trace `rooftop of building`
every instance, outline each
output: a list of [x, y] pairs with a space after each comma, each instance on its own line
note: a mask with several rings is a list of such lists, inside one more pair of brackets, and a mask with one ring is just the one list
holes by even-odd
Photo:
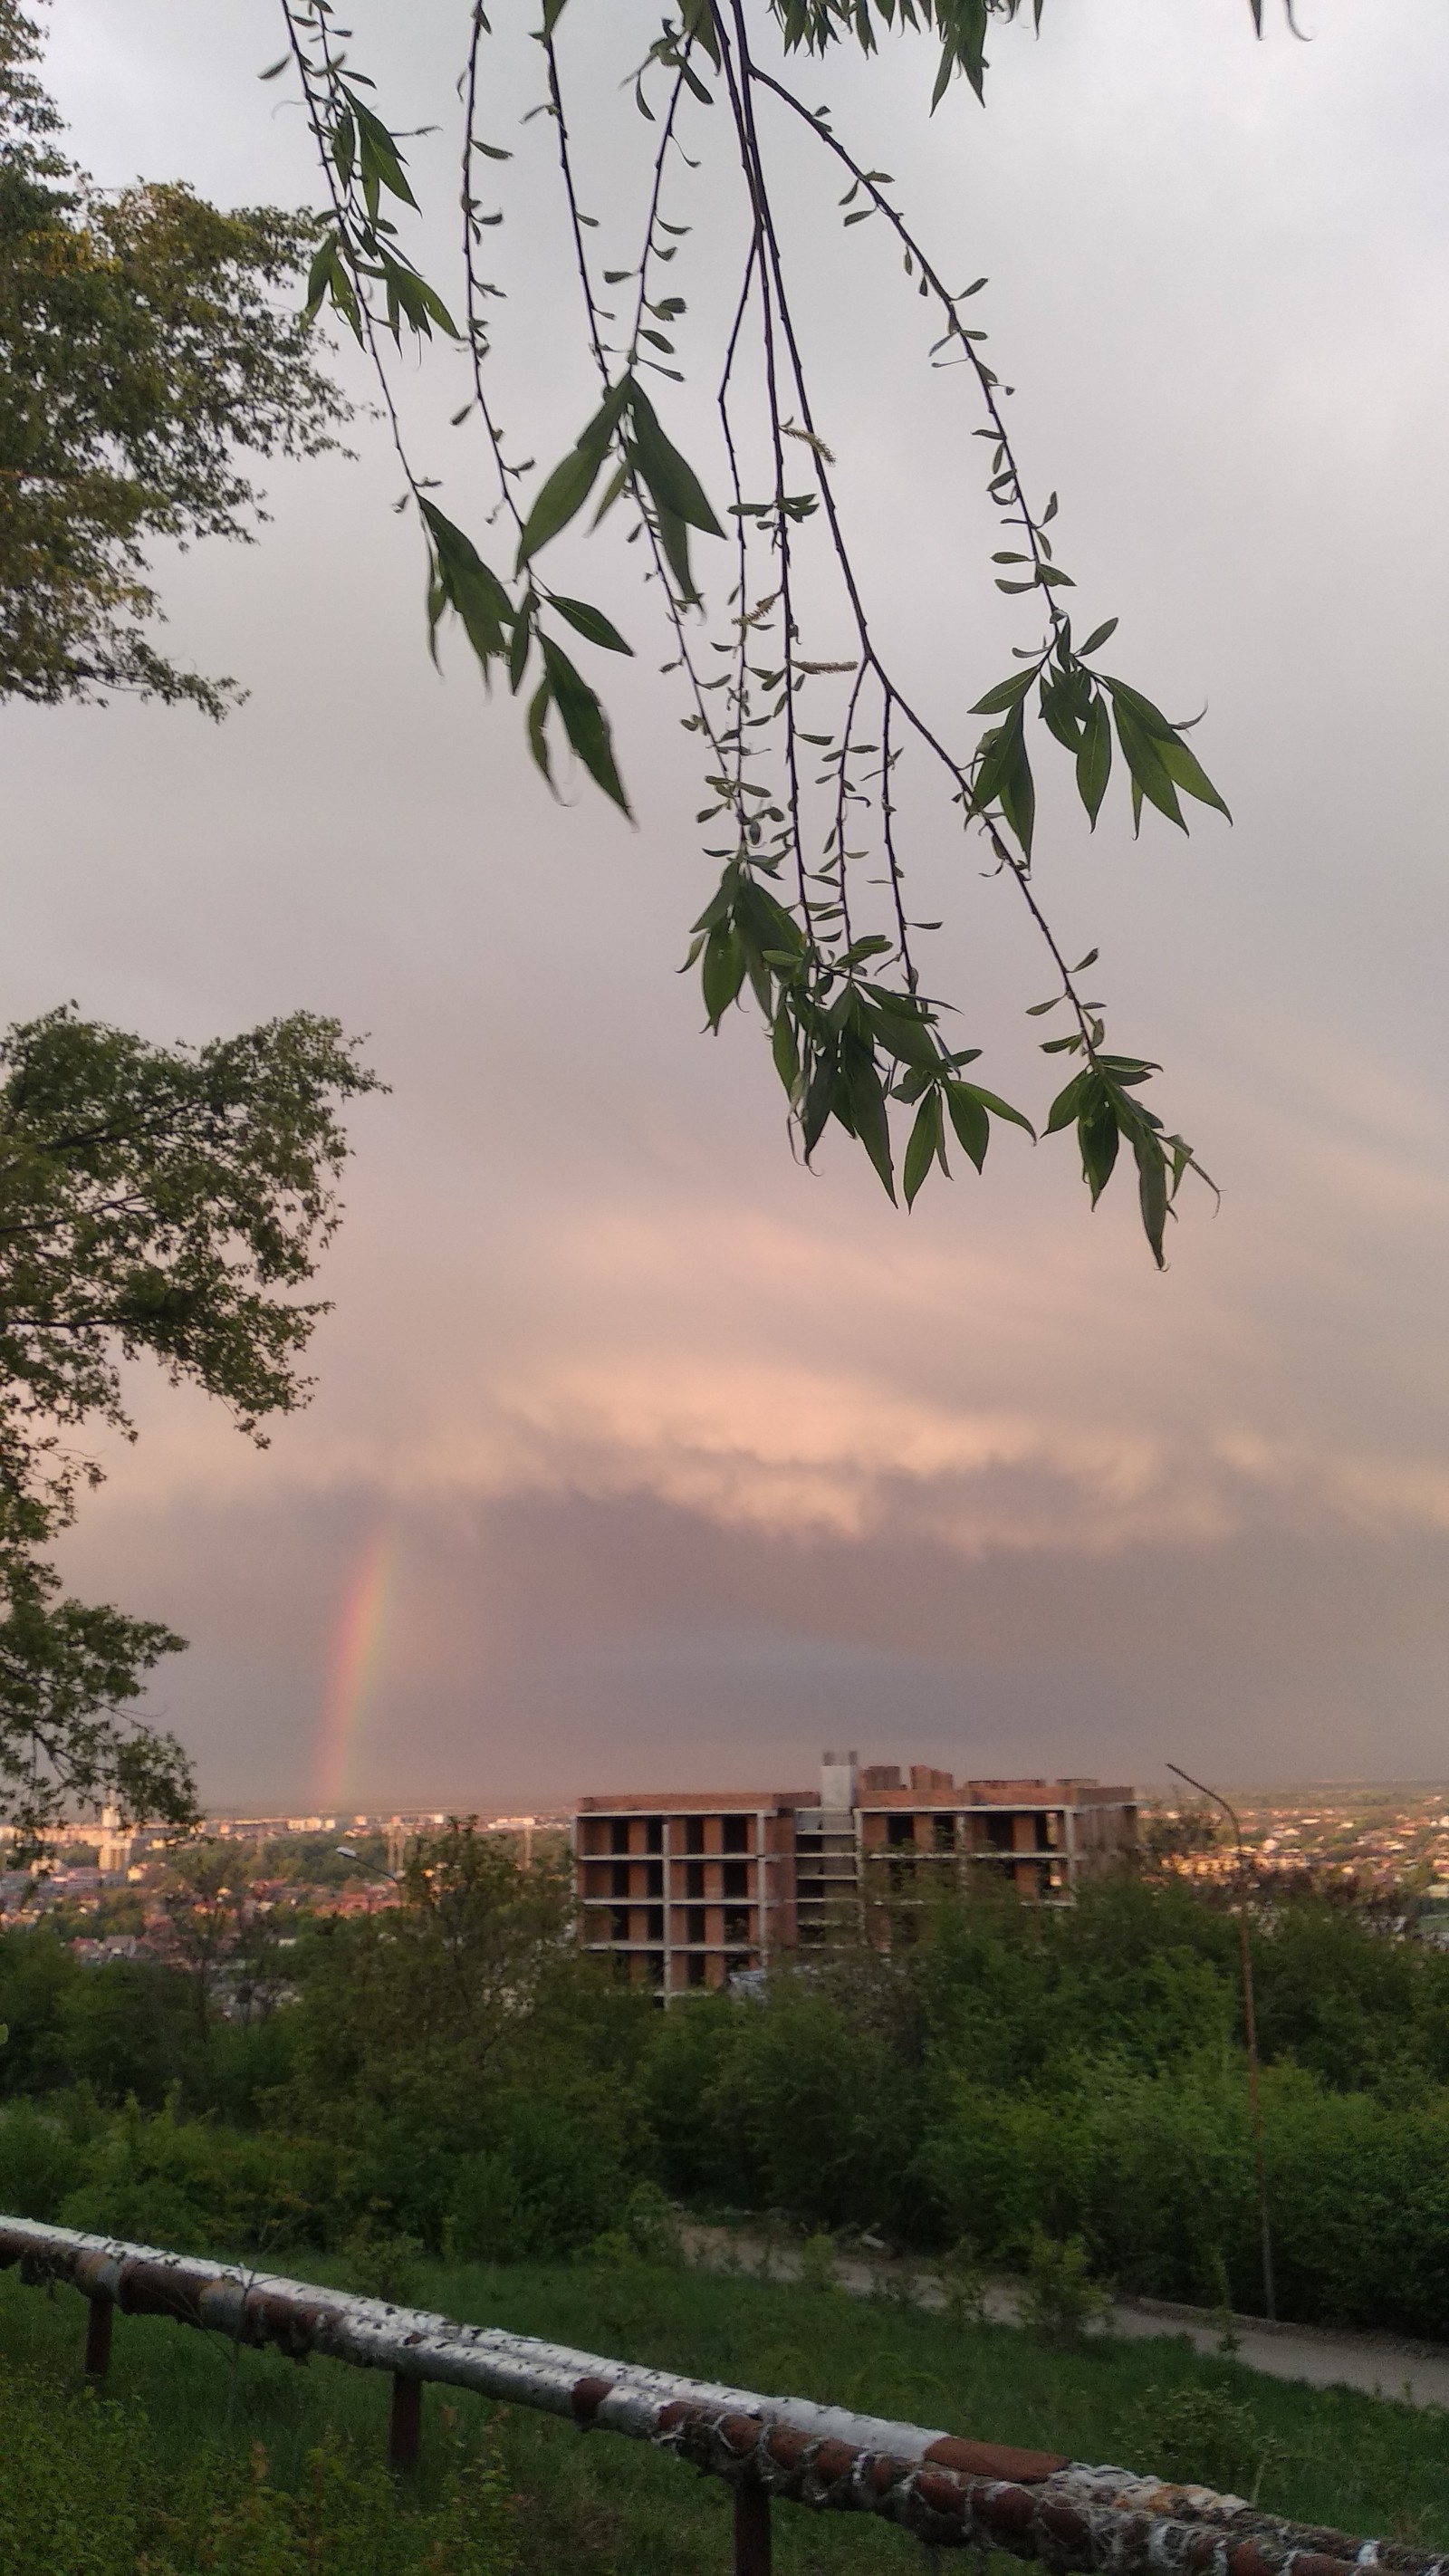
[[[822, 1782], [832, 1807], [840, 1797], [842, 1777], [849, 1774], [855, 1785], [849, 1805], [869, 1809], [958, 1809], [962, 1807], [1053, 1808], [1136, 1804], [1136, 1790], [1128, 1784], [1104, 1784], [1091, 1777], [978, 1779], [955, 1781], [951, 1772], [915, 1764], [904, 1777], [901, 1765], [857, 1765], [854, 1754], [845, 1762], [826, 1754]], [[581, 1815], [640, 1814], [672, 1815], [777, 1812], [816, 1808], [822, 1804], [822, 1788], [625, 1792], [580, 1798], [576, 1812]]]
[[648, 1813], [665, 1815], [784, 1812], [819, 1804], [819, 1792], [813, 1789], [767, 1790], [738, 1789], [723, 1791], [630, 1792], [579, 1798], [577, 1814], [627, 1814]]

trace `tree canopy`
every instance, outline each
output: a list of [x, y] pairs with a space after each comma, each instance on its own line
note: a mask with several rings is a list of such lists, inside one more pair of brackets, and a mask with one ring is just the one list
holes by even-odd
[[148, 630], [159, 612], [147, 556], [155, 541], [247, 536], [262, 508], [238, 454], [314, 456], [331, 447], [346, 407], [316, 359], [296, 311], [296, 283], [313, 251], [316, 225], [307, 215], [256, 207], [223, 214], [180, 185], [141, 185], [110, 193], [96, 189], [55, 147], [59, 117], [28, 67], [40, 50], [36, 28], [12, 0], [0, 0], [0, 694], [44, 703], [127, 690], [222, 713], [236, 686], [178, 666], [159, 651]]
[[[114, 1799], [124, 1815], [186, 1825], [196, 1817], [196, 1783], [181, 1745], [133, 1715], [151, 1671], [185, 1643], [164, 1624], [68, 1599], [42, 1556], [101, 1471], [73, 1442], [89, 1426], [129, 1432], [122, 1364], [144, 1357], [223, 1400], [247, 1434], [306, 1398], [299, 1362], [322, 1307], [299, 1297], [339, 1219], [336, 1183], [347, 1149], [337, 1107], [375, 1084], [335, 1022], [303, 1011], [197, 1049], [160, 1047], [62, 1007], [0, 1036], [0, 1809], [20, 1856], [34, 1856], [66, 1813]], [[0, 0], [0, 699], [93, 700], [121, 688], [223, 714], [236, 689], [167, 661], [146, 632], [159, 610], [146, 550], [157, 541], [246, 536], [262, 511], [240, 455], [316, 456], [332, 447], [347, 407], [319, 364], [295, 301], [317, 229], [311, 216], [261, 207], [224, 215], [180, 185], [100, 191], [58, 151], [59, 114], [33, 73], [39, 32], [13, 0]]]
[[147, 1673], [184, 1642], [163, 1625], [60, 1598], [56, 1574], [35, 1556], [72, 1518], [79, 1490], [100, 1480], [100, 1467], [69, 1443], [88, 1424], [129, 1431], [120, 1364], [144, 1356], [227, 1403], [244, 1432], [263, 1440], [263, 1421], [306, 1400], [300, 1359], [324, 1305], [299, 1299], [340, 1219], [335, 1186], [347, 1151], [338, 1105], [377, 1086], [336, 1023], [302, 1012], [198, 1049], [157, 1047], [61, 1008], [0, 1038], [0, 1602], [0, 1812], [31, 1850], [67, 1807], [115, 1798], [126, 1814], [189, 1822], [196, 1809], [191, 1769], [175, 1739], [115, 1718], [140, 1696]]

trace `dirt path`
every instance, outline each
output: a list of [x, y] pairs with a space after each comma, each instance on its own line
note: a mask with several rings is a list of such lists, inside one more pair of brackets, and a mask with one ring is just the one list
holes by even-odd
[[[1345, 2386], [1423, 2406], [1449, 2407], [1449, 2348], [1384, 2335], [1269, 2323], [1237, 2314], [1230, 2320], [1237, 2361], [1266, 2375], [1322, 2387]], [[801, 2264], [798, 2241], [688, 2223], [682, 2232], [688, 2257], [708, 2269], [739, 2268], [757, 2277], [798, 2278]], [[1126, 2338], [1185, 2337], [1201, 2352], [1219, 2354], [1224, 2350], [1224, 2320], [1213, 2313], [1169, 2302], [1144, 2299], [1114, 2303], [1099, 2331]], [[937, 2275], [909, 2259], [868, 2252], [838, 2254], [835, 2266], [837, 2284], [854, 2297], [893, 2296], [932, 2310], [946, 2304]], [[1019, 2284], [996, 2278], [986, 2285], [984, 2307], [993, 2322], [1019, 2325]]]

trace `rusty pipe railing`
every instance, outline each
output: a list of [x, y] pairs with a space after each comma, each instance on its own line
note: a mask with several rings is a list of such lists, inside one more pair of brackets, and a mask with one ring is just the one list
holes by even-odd
[[99, 2377], [109, 2361], [113, 2312], [166, 2316], [253, 2347], [271, 2345], [299, 2362], [313, 2353], [392, 2374], [389, 2456], [394, 2467], [411, 2468], [419, 2450], [422, 2384], [433, 2381], [644, 2440], [729, 2483], [735, 2494], [735, 2576], [770, 2576], [770, 2500], [882, 2516], [933, 2547], [997, 2548], [1070, 2576], [1343, 2576], [1347, 2567], [1381, 2569], [1393, 2576], [1449, 2576], [1449, 2555], [1292, 2523], [1227, 2494], [850, 2412], [802, 2398], [759, 2394], [591, 2355], [564, 2346], [245, 2269], [19, 2219], [0, 2217], [0, 2268], [17, 2266], [24, 2283], [68, 2282], [90, 2301], [85, 2367]]

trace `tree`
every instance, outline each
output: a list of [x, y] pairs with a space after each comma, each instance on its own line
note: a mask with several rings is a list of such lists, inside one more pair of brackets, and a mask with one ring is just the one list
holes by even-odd
[[146, 561], [151, 541], [245, 536], [262, 512], [257, 492], [238, 468], [237, 451], [312, 457], [332, 447], [346, 407], [312, 355], [295, 309], [295, 286], [316, 244], [313, 218], [266, 208], [221, 213], [181, 186], [141, 186], [104, 194], [55, 149], [59, 117], [27, 66], [39, 53], [38, 33], [13, 0], [0, 0], [0, 695], [48, 703], [124, 689], [223, 713], [236, 685], [180, 668], [159, 653], [145, 630], [158, 611]]
[[[869, 57], [887, 33], [934, 35], [940, 46], [933, 110], [958, 74], [984, 99], [988, 32], [1023, 15], [1021, 0], [678, 0], [642, 61], [618, 60], [640, 114], [642, 226], [630, 240], [586, 210], [577, 179], [578, 133], [597, 142], [615, 86], [571, 87], [565, 49], [584, 2], [542, 0], [540, 115], [551, 121], [566, 220], [567, 266], [547, 304], [551, 318], [572, 297], [598, 397], [572, 448], [545, 473], [515, 457], [491, 379], [493, 277], [508, 147], [483, 131], [488, 10], [472, 0], [457, 89], [462, 242], [456, 290], [445, 297], [407, 253], [400, 228], [416, 203], [402, 135], [387, 121], [330, 0], [280, 0], [288, 50], [262, 77], [292, 77], [311, 123], [329, 214], [311, 266], [309, 312], [331, 305], [371, 360], [427, 555], [430, 644], [456, 619], [484, 674], [527, 694], [527, 740], [548, 782], [564, 747], [626, 814], [628, 793], [600, 695], [573, 659], [580, 646], [627, 654], [633, 647], [602, 607], [553, 587], [540, 564], [593, 503], [592, 528], [621, 505], [662, 611], [668, 651], [703, 758], [705, 854], [720, 870], [689, 947], [712, 1031], [746, 997], [760, 1012], [806, 1161], [832, 1122], [859, 1142], [894, 1200], [900, 1108], [911, 1112], [900, 1177], [908, 1205], [952, 1144], [980, 1171], [994, 1122], [1032, 1123], [974, 1075], [980, 1047], [959, 1044], [921, 959], [932, 924], [910, 917], [905, 807], [933, 784], [1028, 911], [1050, 959], [1051, 989], [1030, 1011], [1060, 1015], [1043, 1051], [1067, 1059], [1044, 1131], [1074, 1131], [1094, 1205], [1125, 1146], [1137, 1171], [1142, 1223], [1160, 1267], [1168, 1213], [1197, 1155], [1141, 1098], [1159, 1066], [1108, 1044], [1104, 1010], [1085, 981], [1098, 951], [1071, 963], [1051, 929], [1035, 878], [1037, 726], [1067, 759], [1094, 830], [1119, 758], [1137, 830], [1147, 806], [1185, 830], [1183, 797], [1228, 812], [1179, 723], [1101, 662], [1117, 619], [1074, 622], [1071, 577], [1058, 557], [1057, 498], [1029, 494], [1008, 423], [1011, 387], [987, 360], [977, 278], [956, 289], [910, 225], [893, 182], [799, 85], [797, 66], [852, 38]], [[845, 234], [868, 222], [890, 239], [930, 325], [929, 364], [956, 366], [975, 403], [986, 490], [1002, 525], [995, 586], [1021, 598], [1036, 630], [971, 711], [990, 720], [974, 741], [957, 735], [890, 650], [859, 564], [804, 345], [830, 318], [801, 303], [780, 215], [779, 148], [787, 132], [801, 139], [838, 199]], [[449, 512], [403, 434], [390, 371], [405, 338], [458, 343], [470, 370], [464, 420], [480, 430], [497, 492], [486, 553]], [[675, 444], [661, 416], [684, 380], [678, 337], [689, 236], [701, 220], [734, 284], [702, 323], [719, 429], [715, 467], [700, 473]], [[702, 561], [729, 526], [724, 616], [708, 631]], [[841, 295], [839, 325], [861, 344], [858, 299]], [[700, 162], [735, 183], [692, 191]]]
[[[130, 1714], [157, 1662], [184, 1644], [167, 1626], [60, 1597], [59, 1577], [37, 1554], [73, 1516], [78, 1491], [100, 1474], [64, 1443], [92, 1421], [129, 1433], [118, 1367], [144, 1354], [228, 1403], [245, 1432], [306, 1398], [297, 1363], [322, 1307], [297, 1300], [338, 1220], [334, 1183], [347, 1149], [335, 1105], [374, 1085], [336, 1023], [304, 1012], [196, 1050], [160, 1048], [61, 1008], [0, 1038], [0, 1813], [29, 1857], [68, 1808], [116, 1800], [124, 1815], [191, 1824], [197, 1795], [183, 1748]], [[93, 700], [118, 687], [223, 714], [236, 689], [166, 661], [144, 631], [158, 610], [146, 553], [155, 539], [245, 538], [262, 508], [239, 454], [314, 456], [332, 447], [347, 406], [317, 363], [294, 297], [318, 230], [312, 217], [265, 208], [222, 214], [179, 186], [100, 192], [56, 149], [59, 115], [32, 72], [39, 34], [13, 0], [0, 0], [0, 698]]]
[[163, 1049], [59, 1009], [0, 1038], [0, 1644], [0, 1810], [29, 1852], [69, 1805], [114, 1798], [128, 1817], [151, 1815], [185, 1827], [196, 1815], [191, 1769], [176, 1739], [122, 1718], [158, 1660], [183, 1644], [164, 1626], [57, 1598], [58, 1578], [35, 1554], [73, 1518], [79, 1490], [100, 1480], [100, 1468], [65, 1444], [86, 1423], [101, 1422], [130, 1436], [119, 1364], [144, 1355], [227, 1403], [244, 1431], [263, 1443], [263, 1419], [307, 1400], [300, 1359], [324, 1305], [297, 1300], [340, 1219], [335, 1184], [348, 1150], [337, 1104], [378, 1086], [336, 1024], [303, 1012], [199, 1049]]
[[476, 2130], [495, 2069], [513, 2040], [537, 2016], [552, 1984], [579, 1972], [569, 1941], [573, 1902], [566, 1870], [540, 1859], [524, 1870], [512, 1852], [466, 1819], [412, 1846], [397, 1906], [350, 1922], [334, 1920], [321, 1926], [302, 2002], [302, 2092], [307, 2102], [353, 2102], [386, 2116], [402, 2113], [431, 2132]]

